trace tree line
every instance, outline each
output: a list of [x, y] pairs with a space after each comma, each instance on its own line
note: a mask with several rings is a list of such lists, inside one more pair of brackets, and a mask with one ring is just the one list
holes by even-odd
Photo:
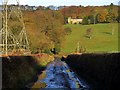
[[75, 18], [79, 19], [80, 18], [84, 19], [83, 20], [82, 24], [85, 25], [89, 24], [104, 23], [119, 22], [120, 22], [120, 17], [118, 13], [118, 10], [119, 6], [117, 6], [112, 3], [110, 5], [106, 6], [85, 6], [87, 7], [79, 6], [72, 6], [66, 7], [60, 10], [64, 17], [64, 22], [66, 25], [68, 17]]

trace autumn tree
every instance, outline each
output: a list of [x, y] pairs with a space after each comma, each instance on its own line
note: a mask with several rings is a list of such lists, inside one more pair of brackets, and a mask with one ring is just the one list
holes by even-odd
[[108, 15], [106, 17], [106, 22], [115, 22], [116, 18], [114, 13], [110, 13], [112, 14], [108, 13]]
[[116, 19], [119, 24], [120, 22], [120, 15], [118, 15]]
[[93, 29], [92, 28], [88, 28], [86, 31], [86, 38], [87, 36], [90, 40], [92, 37]]
[[101, 11], [100, 13], [98, 13], [97, 17], [97, 21], [101, 23], [107, 22], [106, 21], [106, 17], [108, 13], [106, 10]]
[[111, 3], [108, 9], [108, 13], [106, 17], [106, 21], [109, 22], [114, 22], [116, 19], [116, 17], [113, 11], [113, 7], [114, 7], [113, 3]]
[[[31, 44], [30, 44], [32, 48], [35, 51], [36, 48], [38, 53], [38, 51], [41, 52], [50, 53], [51, 51], [51, 49], [58, 50], [55, 52], [59, 52], [60, 50], [62, 41], [63, 41], [66, 34], [66, 33], [63, 26], [64, 22], [63, 16], [59, 11], [45, 10], [37, 10], [33, 12], [26, 12], [25, 19], [26, 26], [29, 34], [29, 39], [30, 37]], [[54, 48], [58, 48], [59, 45], [59, 51], [58, 49], [54, 49]]]

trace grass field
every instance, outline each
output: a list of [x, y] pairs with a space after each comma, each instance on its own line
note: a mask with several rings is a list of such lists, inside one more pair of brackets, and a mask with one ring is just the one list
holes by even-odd
[[[72, 33], [70, 35], [66, 36], [66, 41], [65, 39], [64, 44], [62, 48], [62, 53], [66, 53], [66, 54], [70, 53], [74, 53], [76, 48], [77, 48], [78, 44], [77, 45], [78, 41], [80, 44], [80, 48], [81, 46], [87, 49], [85, 50], [88, 52], [114, 52], [118, 51], [118, 23], [113, 23], [115, 24], [106, 23], [108, 24], [102, 24], [88, 25], [72, 24], [68, 24], [63, 27], [70, 27], [72, 29]], [[92, 28], [93, 29], [92, 38], [93, 39], [90, 39], [86, 37], [85, 38], [86, 31], [88, 28]], [[113, 26], [114, 28], [114, 33], [113, 35], [111, 34]]]

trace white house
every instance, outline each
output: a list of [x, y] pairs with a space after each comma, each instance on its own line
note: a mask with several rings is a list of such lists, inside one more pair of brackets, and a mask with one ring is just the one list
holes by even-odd
[[82, 23], [83, 19], [72, 19], [70, 16], [68, 19], [68, 23], [71, 24], [78, 24]]

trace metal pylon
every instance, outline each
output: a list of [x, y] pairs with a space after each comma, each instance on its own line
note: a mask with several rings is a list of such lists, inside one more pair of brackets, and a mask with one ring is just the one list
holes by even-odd
[[[4, 0], [2, 7], [3, 5], [3, 7], [1, 15], [2, 13], [2, 29], [0, 31], [0, 38], [2, 38], [0, 41], [0, 51], [2, 51], [2, 53], [7, 55], [8, 54], [13, 52], [14, 51], [20, 50], [23, 49], [29, 51], [29, 45], [26, 32], [24, 23], [23, 19], [22, 12], [19, 5], [19, 0], [16, 0], [17, 4], [18, 5], [10, 6], [9, 8], [8, 4], [8, 0]], [[12, 30], [11, 30], [9, 25], [8, 23], [10, 19], [12, 13], [14, 13], [14, 14], [18, 19], [22, 27], [22, 28], [18, 34], [16, 35], [14, 34]]]

